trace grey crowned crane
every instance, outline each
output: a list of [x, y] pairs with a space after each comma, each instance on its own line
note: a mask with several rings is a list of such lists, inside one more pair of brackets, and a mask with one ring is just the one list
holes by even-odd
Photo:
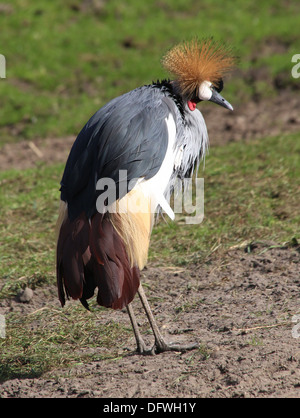
[[[59, 299], [63, 307], [66, 297], [80, 300], [85, 308], [89, 308], [87, 300], [93, 296], [98, 287], [97, 300], [98, 304], [108, 308], [121, 309], [126, 307], [133, 327], [139, 354], [158, 353], [169, 350], [183, 351], [195, 348], [198, 344], [180, 345], [165, 342], [157, 326], [140, 282], [140, 272], [146, 264], [150, 238], [156, 212], [160, 207], [173, 219], [174, 214], [165, 197], [173, 189], [176, 178], [189, 177], [200, 160], [204, 157], [208, 144], [207, 129], [202, 115], [195, 105], [202, 101], [211, 101], [233, 111], [232, 106], [220, 95], [223, 85], [222, 77], [234, 64], [232, 53], [226, 48], [211, 40], [195, 40], [175, 46], [165, 55], [162, 62], [164, 67], [172, 76], [172, 81], [167, 80], [140, 87], [112, 100], [97, 111], [81, 130], [71, 149], [61, 182], [61, 197], [60, 212], [57, 224], [58, 237], [57, 246], [57, 282]], [[154, 334], [155, 342], [153, 348], [148, 350], [140, 334], [131, 303], [138, 293]], [[109, 187], [110, 183], [100, 183], [108, 179], [114, 187]], [[135, 202], [139, 202], [137, 211]]]

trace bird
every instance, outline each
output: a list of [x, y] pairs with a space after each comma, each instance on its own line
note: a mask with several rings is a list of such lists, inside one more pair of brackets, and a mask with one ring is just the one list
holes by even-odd
[[[211, 38], [195, 38], [175, 45], [166, 52], [161, 61], [163, 67], [169, 74], [171, 78], [160, 80], [144, 85], [111, 100], [97, 111], [84, 126], [78, 135], [69, 153], [60, 184], [60, 204], [57, 225], [56, 268], [58, 295], [61, 305], [65, 305], [67, 299], [72, 298], [80, 301], [85, 308], [89, 309], [88, 300], [97, 293], [96, 300], [99, 305], [116, 310], [126, 308], [133, 329], [138, 354], [156, 354], [167, 351], [187, 351], [197, 347], [198, 343], [180, 344], [165, 341], [155, 320], [140, 280], [141, 272], [147, 262], [151, 234], [157, 214], [163, 210], [173, 220], [174, 214], [165, 196], [174, 190], [175, 181], [190, 177], [204, 158], [208, 148], [208, 133], [202, 113], [197, 109], [198, 103], [210, 101], [230, 110], [234, 108], [220, 94], [224, 86], [223, 78], [234, 66], [235, 58], [230, 47]], [[138, 294], [154, 335], [154, 345], [148, 348], [142, 337], [131, 301]]]

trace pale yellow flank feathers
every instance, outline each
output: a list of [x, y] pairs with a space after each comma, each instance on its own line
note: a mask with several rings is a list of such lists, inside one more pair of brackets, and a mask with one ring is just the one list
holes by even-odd
[[[139, 189], [135, 188], [120, 200], [118, 200], [115, 204], [116, 213], [109, 213], [110, 220], [116, 231], [122, 239], [128, 256], [131, 267], [137, 266], [141, 269], [144, 267], [147, 261], [150, 238], [154, 220], [154, 215], [150, 209], [150, 199]], [[67, 204], [60, 200], [59, 214], [55, 229], [56, 231], [56, 237], [58, 238], [61, 227], [67, 216]]]
[[145, 265], [147, 261], [150, 238], [152, 227], [153, 227], [154, 215], [151, 211], [150, 199], [143, 192], [140, 188], [135, 188], [117, 202], [116, 206], [117, 212], [109, 214], [113, 226], [122, 239], [125, 246], [131, 267], [135, 265], [142, 269]]

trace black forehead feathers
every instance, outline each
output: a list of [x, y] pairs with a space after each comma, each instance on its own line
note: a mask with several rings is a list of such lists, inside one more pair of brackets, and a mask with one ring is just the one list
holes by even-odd
[[222, 91], [224, 86], [223, 79], [221, 78], [218, 82], [215, 87], [215, 90], [219, 93]]

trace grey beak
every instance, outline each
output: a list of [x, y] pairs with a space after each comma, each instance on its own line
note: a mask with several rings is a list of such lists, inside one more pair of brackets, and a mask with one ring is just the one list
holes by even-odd
[[233, 109], [232, 105], [222, 97], [220, 93], [213, 89], [212, 91], [212, 95], [209, 101], [211, 101], [232, 111]]

